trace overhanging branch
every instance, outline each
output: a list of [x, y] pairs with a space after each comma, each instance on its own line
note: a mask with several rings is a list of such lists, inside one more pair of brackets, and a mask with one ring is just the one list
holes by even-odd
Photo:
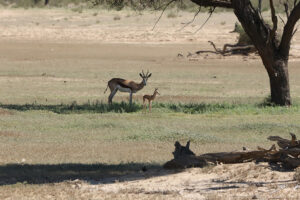
[[168, 2], [164, 7], [164, 8], [161, 13], [159, 17], [154, 25], [152, 29], [152, 32], [154, 30], [157, 24], [160, 20], [163, 14], [168, 7], [170, 5], [177, 0], [172, 0]]
[[290, 43], [293, 36], [295, 26], [297, 22], [300, 18], [300, 2], [298, 2], [298, 3], [291, 12], [284, 27], [284, 29], [280, 45], [279, 47], [282, 54], [284, 55], [288, 55], [289, 51]]
[[272, 40], [274, 40], [275, 39], [275, 35], [277, 30], [278, 20], [276, 15], [274, 6], [273, 1], [274, 0], [270, 0], [271, 15], [272, 17], [273, 27], [271, 31], [269, 41]]
[[231, 0], [190, 0], [193, 2], [199, 5], [199, 6], [210, 7], [214, 7], [229, 8], [233, 8], [233, 6], [231, 2]]
[[180, 29], [177, 31], [180, 31], [184, 29], [185, 27], [194, 22], [194, 21], [197, 16], [201, 11], [201, 5], [198, 10], [195, 14], [192, 20], [183, 24], [185, 25]]
[[215, 9], [215, 7], [211, 8], [212, 9], [208, 12], [210, 13], [208, 17], [204, 23], [199, 27], [201, 28], [199, 28], [194, 32], [196, 33], [200, 30], [201, 30], [211, 17]]

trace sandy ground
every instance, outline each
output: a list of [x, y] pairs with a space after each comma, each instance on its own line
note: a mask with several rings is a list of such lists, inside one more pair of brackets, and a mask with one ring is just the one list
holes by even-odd
[[[185, 25], [193, 19], [194, 13], [170, 11], [166, 11], [161, 19], [153, 30], [154, 25], [161, 12], [144, 12], [140, 13], [132, 11], [125, 11], [119, 12], [115, 11], [95, 10], [90, 10], [80, 13], [62, 9], [52, 9], [48, 10], [40, 9], [25, 10], [19, 9], [14, 10], [0, 9], [0, 25], [1, 31], [0, 36], [1, 40], [20, 40], [49, 41], [79, 43], [85, 43], [89, 42], [94, 43], [126, 43], [149, 44], [172, 44], [176, 43], [183, 44], [198, 44], [202, 47], [210, 46], [206, 41], [213, 41], [218, 45], [222, 45], [225, 43], [232, 43], [236, 42], [237, 34], [228, 32], [232, 31], [237, 18], [231, 13], [215, 13], [202, 29], [200, 28], [208, 17], [208, 13], [200, 13], [196, 19], [186, 27]], [[292, 44], [292, 49], [291, 54], [296, 56], [300, 54], [300, 32], [296, 32]]]
[[[52, 9], [48, 10], [38, 9], [29, 10], [15, 9], [8, 10], [1, 8], [0, 13], [0, 40], [8, 43], [18, 41], [26, 42], [75, 43], [133, 43], [146, 46], [159, 45], [187, 44], [212, 50], [207, 41], [212, 39], [218, 46], [227, 43], [234, 43], [237, 35], [228, 33], [233, 29], [236, 20], [235, 15], [228, 13], [216, 13], [203, 29], [197, 31], [208, 15], [202, 14], [189, 26], [181, 30], [183, 23], [193, 19], [193, 13], [179, 13], [173, 18], [167, 17], [168, 11], [153, 31], [152, 27], [160, 13], [136, 13], [131, 11], [113, 12], [94, 10], [80, 13], [64, 10]], [[71, 181], [49, 185], [12, 187], [7, 186], [5, 194], [0, 191], [1, 199], [125, 199], [273, 199], [300, 199], [299, 185], [293, 180], [293, 172], [282, 172], [273, 170], [266, 164], [247, 163], [234, 165], [222, 165], [207, 169], [190, 169], [177, 173], [165, 171], [140, 173], [133, 177], [112, 178], [98, 182]], [[291, 53], [296, 60], [300, 54], [300, 32], [297, 32], [294, 38]], [[185, 56], [189, 52], [182, 52]], [[199, 59], [207, 59], [207, 56]], [[212, 57], [213, 60], [220, 57]]]
[[142, 172], [134, 175], [119, 177], [113, 177], [99, 181], [92, 181], [73, 180], [60, 183], [38, 185], [25, 185], [5, 186], [6, 193], [0, 193], [1, 199], [103, 199], [171, 199], [216, 200], [231, 199], [238, 200], [259, 199], [263, 200], [272, 199], [288, 199], [295, 200], [300, 198], [300, 187], [294, 179], [294, 172], [281, 172], [273, 169], [266, 163], [247, 163], [243, 164], [219, 165], [214, 167], [187, 169], [183, 171], [167, 171], [161, 170]]
[[246, 163], [248, 164], [221, 165], [206, 169], [188, 169], [181, 173], [171, 174], [148, 178], [149, 179], [127, 182], [129, 181], [111, 184], [102, 184], [92, 187], [82, 185], [82, 190], [85, 191], [91, 188], [110, 194], [123, 192], [123, 193], [139, 195], [154, 194], [161, 194], [179, 199], [254, 199], [255, 197], [259, 199], [276, 198], [282, 199], [289, 198], [300, 198], [300, 189], [293, 179], [293, 173], [289, 172], [280, 172], [271, 170], [269, 165], [265, 163], [256, 164], [254, 163]]

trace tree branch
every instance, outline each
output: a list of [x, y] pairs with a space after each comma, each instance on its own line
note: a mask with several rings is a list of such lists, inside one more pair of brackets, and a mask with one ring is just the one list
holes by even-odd
[[262, 0], [258, 0], [258, 11], [261, 15], [261, 10]]
[[270, 38], [268, 40], [270, 41], [275, 39], [276, 32], [277, 30], [278, 20], [276, 15], [274, 6], [273, 1], [274, 0], [270, 0], [271, 15], [272, 17], [273, 27], [270, 33]]
[[284, 4], [285, 12], [288, 19], [290, 14], [289, 11], [289, 7], [287, 2], [285, 2]]
[[287, 25], [286, 24], [282, 17], [279, 15], [279, 17], [281, 21], [283, 24], [283, 25]]
[[281, 41], [279, 48], [281, 53], [286, 56], [289, 54], [290, 44], [291, 40], [293, 36], [295, 26], [297, 22], [300, 18], [300, 2], [298, 2], [298, 3], [291, 12], [284, 27], [284, 29]]
[[186, 22], [184, 26], [177, 31], [179, 31], [183, 30], [185, 27], [194, 22], [195, 19], [200, 12], [201, 10], [201, 5], [198, 10], [195, 14], [192, 20], [188, 22]]
[[215, 7], [213, 7], [210, 11], [210, 13], [208, 17], [204, 23], [202, 24], [200, 28], [195, 31], [196, 34], [199, 30], [201, 30], [211, 17], [215, 9]]
[[298, 28], [300, 24], [294, 29], [293, 35], [292, 33], [292, 38], [298, 30]]
[[233, 6], [231, 0], [190, 0], [193, 2], [199, 5], [199, 6], [210, 7], [216, 7], [229, 8], [233, 8]]
[[152, 29], [152, 32], [154, 30], [157, 24], [160, 20], [163, 14], [169, 5], [178, 0], [172, 0], [168, 2], [165, 6], [159, 17], [154, 25]]

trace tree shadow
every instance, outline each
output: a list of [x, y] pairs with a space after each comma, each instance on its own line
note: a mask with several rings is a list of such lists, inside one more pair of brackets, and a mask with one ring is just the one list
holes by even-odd
[[106, 113], [110, 112], [121, 113], [125, 113], [136, 112], [142, 109], [142, 107], [138, 104], [134, 103], [131, 105], [128, 103], [123, 102], [119, 103], [114, 103], [111, 105], [101, 102], [96, 101], [98, 102], [92, 103], [88, 102], [83, 104], [78, 104], [75, 102], [69, 104], [49, 105], [32, 103], [34, 104], [0, 104], [0, 108], [12, 110], [22, 111], [37, 110], [41, 110], [50, 111], [59, 114], [63, 114], [84, 113]]
[[38, 184], [55, 183], [70, 180], [81, 180], [86, 181], [92, 183], [113, 183], [117, 181], [129, 181], [143, 179], [148, 177], [159, 176], [163, 176], [172, 173], [176, 173], [176, 171], [168, 171], [163, 169], [161, 165], [155, 164], [136, 163], [116, 164], [87, 164], [67, 163], [65, 164], [9, 164], [0, 166], [0, 185], [9, 185], [19, 183]]

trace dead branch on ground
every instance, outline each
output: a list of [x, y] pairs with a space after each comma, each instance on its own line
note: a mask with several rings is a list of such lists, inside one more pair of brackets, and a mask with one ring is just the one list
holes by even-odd
[[189, 149], [190, 142], [188, 142], [186, 146], [182, 146], [178, 141], [175, 144], [174, 159], [171, 160], [164, 164], [164, 168], [169, 169], [182, 169], [192, 167], [203, 167], [208, 165], [222, 163], [226, 164], [241, 163], [253, 161], [257, 161], [258, 162], [262, 161], [277, 164], [286, 169], [292, 169], [296, 168], [300, 166], [300, 140], [297, 140], [296, 135], [291, 133], [292, 139], [290, 140], [285, 139], [278, 136], [271, 136], [267, 138], [272, 141], [276, 141], [280, 149], [277, 150], [275, 144], [269, 149], [258, 147], [258, 150], [252, 151], [225, 152], [214, 153], [210, 153], [204, 154], [197, 156]]

